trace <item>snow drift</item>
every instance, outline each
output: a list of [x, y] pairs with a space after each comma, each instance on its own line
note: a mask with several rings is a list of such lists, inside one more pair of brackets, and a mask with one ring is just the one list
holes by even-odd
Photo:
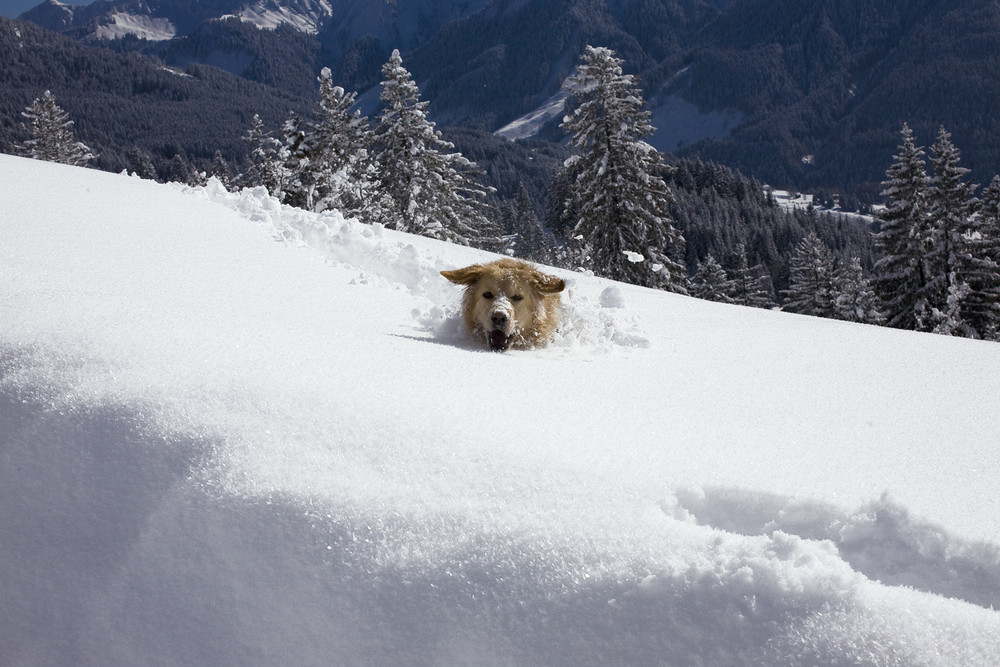
[[0, 587], [0, 663], [7, 665], [512, 665], [703, 664], [1000, 665], [1000, 525], [996, 420], [1000, 359], [996, 345], [719, 305], [567, 273], [566, 319], [558, 339], [548, 349], [493, 355], [462, 332], [456, 310], [460, 292], [436, 272], [489, 258], [484, 253], [281, 206], [260, 190], [227, 193], [216, 183], [193, 189], [0, 155]]

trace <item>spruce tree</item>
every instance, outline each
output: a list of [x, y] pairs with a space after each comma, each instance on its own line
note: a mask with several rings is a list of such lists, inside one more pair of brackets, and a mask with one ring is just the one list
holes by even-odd
[[242, 138], [250, 147], [249, 165], [240, 179], [241, 186], [250, 188], [264, 186], [270, 194], [280, 200], [284, 200], [284, 191], [287, 181], [287, 176], [284, 166], [284, 160], [282, 143], [264, 131], [263, 122], [256, 113], [251, 120], [251, 126]]
[[966, 297], [964, 317], [983, 339], [1000, 340], [1000, 176], [995, 176], [982, 194], [978, 214], [971, 217], [965, 240], [968, 252], [962, 256], [964, 274], [971, 291]]
[[576, 217], [570, 236], [580, 264], [600, 275], [627, 282], [685, 293], [686, 273], [684, 267], [670, 256], [684, 257], [684, 238], [672, 225], [668, 210], [674, 198], [664, 180], [668, 171], [661, 154], [644, 141], [653, 131], [641, 92], [633, 76], [622, 74], [622, 63], [609, 48], [587, 46], [580, 65], [563, 85], [577, 100], [577, 108], [563, 119], [561, 128], [572, 135], [570, 143], [578, 152], [566, 162], [570, 195], [564, 206]]
[[731, 295], [735, 288], [733, 281], [729, 280], [725, 271], [713, 255], [709, 254], [703, 262], [699, 262], [696, 270], [690, 280], [689, 292], [692, 296], [701, 299], [725, 303], [734, 303]]
[[426, 116], [428, 103], [420, 101], [418, 88], [403, 65], [398, 50], [394, 50], [382, 70], [381, 110], [377, 118], [373, 142], [378, 173], [377, 180], [382, 198], [377, 218], [387, 227], [463, 244], [482, 243], [490, 236], [496, 236], [496, 231], [483, 213], [482, 199], [488, 191], [473, 180], [479, 174], [476, 165], [457, 152], [450, 152], [455, 145], [444, 140]]
[[894, 162], [887, 171], [882, 193], [888, 200], [887, 208], [879, 214], [881, 228], [874, 239], [882, 255], [875, 265], [875, 276], [873, 284], [888, 326], [913, 330], [920, 329], [927, 313], [927, 288], [930, 278], [930, 271], [925, 259], [925, 245], [929, 237], [928, 200], [929, 179], [927, 175], [923, 149], [915, 145], [912, 130], [904, 123], [901, 133], [902, 141]]
[[233, 179], [231, 171], [227, 162], [219, 150], [216, 150], [213, 157], [212, 170], [211, 175], [220, 181], [227, 190], [233, 189]]
[[514, 255], [526, 259], [548, 263], [551, 252], [551, 244], [542, 225], [537, 216], [533, 202], [523, 182], [519, 186], [516, 197], [510, 209], [510, 226], [505, 231], [511, 232], [516, 235], [514, 243]]
[[879, 302], [869, 281], [864, 275], [860, 259], [855, 257], [846, 262], [840, 262], [835, 272], [834, 280], [836, 287], [836, 294], [834, 304], [834, 317], [841, 320], [871, 324], [881, 324], [885, 322], [879, 307]]
[[30, 158], [76, 166], [83, 166], [96, 158], [85, 144], [75, 140], [72, 128], [74, 123], [66, 112], [58, 106], [52, 93], [47, 90], [41, 98], [37, 98], [22, 114], [29, 122], [30, 137], [17, 147], [19, 154]]
[[835, 279], [835, 265], [832, 253], [814, 231], [808, 235], [797, 244], [789, 260], [789, 287], [783, 294], [782, 310], [789, 312], [820, 317], [834, 317], [836, 313], [835, 306], [837, 295]]
[[973, 217], [978, 201], [973, 195], [977, 186], [965, 181], [969, 170], [959, 165], [960, 153], [951, 141], [949, 133], [942, 126], [932, 149], [931, 163], [934, 170], [928, 193], [928, 226], [924, 260], [928, 268], [929, 278], [926, 291], [926, 312], [921, 315], [921, 328], [939, 333], [978, 338], [979, 334], [967, 319], [968, 309], [965, 304], [972, 294], [969, 278], [976, 264], [969, 237]]
[[730, 295], [732, 302], [740, 305], [765, 309], [772, 309], [776, 304], [772, 280], [765, 267], [761, 263], [750, 267], [745, 245], [738, 243], [733, 261], [732, 281], [732, 291]]
[[129, 165], [129, 169], [131, 173], [143, 179], [152, 180], [158, 180], [158, 175], [151, 157], [148, 153], [137, 147], [132, 147], [127, 151], [126, 155]]
[[370, 142], [370, 130], [367, 119], [356, 110], [351, 112], [356, 100], [356, 93], [346, 93], [342, 87], [333, 85], [330, 68], [324, 68], [319, 77], [319, 100], [315, 120], [309, 122], [295, 117], [286, 126], [287, 168], [292, 174], [289, 198], [298, 205], [317, 212], [329, 209], [338, 209], [348, 216], [359, 216], [365, 211], [370, 189], [368, 152], [367, 147]]
[[282, 170], [286, 177], [283, 189], [283, 202], [295, 207], [312, 210], [317, 182], [316, 174], [310, 165], [314, 150], [311, 142], [313, 137], [309, 131], [308, 124], [301, 116], [293, 112], [282, 126], [283, 146], [281, 153], [282, 161]]

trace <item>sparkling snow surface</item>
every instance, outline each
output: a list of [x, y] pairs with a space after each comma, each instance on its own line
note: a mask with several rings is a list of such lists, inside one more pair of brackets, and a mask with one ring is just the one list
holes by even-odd
[[495, 354], [463, 333], [456, 311], [460, 291], [436, 272], [490, 258], [481, 252], [280, 206], [261, 191], [228, 194], [216, 183], [192, 189], [2, 155], [0, 159], [0, 659], [0, 665], [801, 665], [1000, 665], [1000, 451], [997, 428], [1000, 346], [709, 303], [569, 273], [562, 332], [548, 349]]

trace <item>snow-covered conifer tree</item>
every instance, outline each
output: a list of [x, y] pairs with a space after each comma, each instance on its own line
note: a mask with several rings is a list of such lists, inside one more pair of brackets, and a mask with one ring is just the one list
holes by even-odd
[[514, 256], [536, 261], [548, 262], [551, 258], [551, 243], [537, 215], [529, 193], [526, 187], [521, 182], [515, 199], [508, 209], [509, 223], [504, 231], [517, 235], [514, 241]]
[[17, 147], [19, 154], [30, 158], [78, 166], [82, 166], [95, 159], [89, 148], [81, 142], [76, 141], [72, 129], [74, 122], [69, 117], [68, 113], [58, 106], [52, 93], [47, 90], [41, 98], [37, 98], [22, 114], [29, 122], [30, 137]]
[[959, 166], [960, 152], [951, 141], [949, 133], [942, 126], [932, 149], [931, 163], [935, 171], [928, 192], [928, 236], [925, 245], [925, 262], [928, 266], [929, 278], [926, 294], [927, 302], [926, 314], [922, 318], [922, 329], [953, 335], [980, 337], [966, 317], [965, 303], [972, 293], [968, 273], [972, 271], [976, 260], [971, 253], [970, 235], [973, 215], [978, 203], [973, 194], [977, 186], [964, 181], [969, 169]]
[[176, 153], [170, 161], [167, 170], [167, 176], [166, 178], [168, 182], [181, 183], [191, 185], [202, 185], [206, 181], [203, 177], [182, 153]]
[[282, 126], [283, 146], [281, 152], [283, 172], [286, 176], [283, 192], [283, 202], [296, 207], [312, 210], [317, 177], [311, 166], [311, 158], [315, 151], [311, 143], [312, 137], [307, 124], [298, 114], [293, 112]]
[[377, 219], [388, 227], [463, 244], [478, 243], [497, 233], [482, 211], [487, 190], [472, 179], [478, 172], [476, 165], [457, 152], [450, 152], [455, 146], [443, 139], [425, 115], [429, 103], [420, 101], [418, 88], [403, 65], [398, 50], [394, 50], [382, 69], [381, 109], [376, 121], [373, 143], [378, 170], [377, 181], [382, 195]]
[[698, 263], [698, 267], [691, 279], [689, 291], [691, 295], [701, 299], [725, 303], [734, 303], [730, 295], [734, 290], [734, 284], [727, 276], [725, 271], [713, 255], [709, 254], [704, 261]]
[[784, 291], [782, 310], [795, 313], [821, 317], [834, 317], [836, 313], [835, 306], [836, 300], [835, 265], [832, 253], [814, 231], [797, 244], [789, 260], [790, 279], [788, 289]]
[[211, 175], [219, 180], [227, 190], [232, 189], [233, 183], [232, 173], [227, 162], [219, 150], [216, 150], [213, 157], [212, 170]]
[[930, 277], [929, 268], [925, 260], [926, 243], [929, 238], [928, 199], [929, 179], [927, 175], [923, 149], [916, 146], [911, 129], [904, 123], [901, 133], [902, 141], [894, 162], [887, 171], [882, 193], [888, 200], [887, 208], [879, 215], [881, 228], [874, 239], [883, 256], [875, 264], [875, 276], [873, 284], [888, 326], [904, 329], [918, 329], [927, 312], [927, 287]]
[[251, 120], [251, 126], [243, 137], [250, 147], [249, 165], [240, 179], [242, 187], [251, 187], [264, 186], [269, 193], [280, 200], [284, 198], [284, 191], [287, 181], [287, 174], [284, 166], [283, 143], [264, 131], [263, 122], [256, 113]]
[[333, 85], [330, 68], [323, 68], [319, 78], [320, 92], [318, 119], [310, 128], [312, 136], [309, 142], [313, 151], [308, 168], [313, 169], [315, 182], [313, 210], [336, 209], [348, 216], [363, 216], [369, 200], [373, 174], [368, 156], [371, 132], [367, 119], [358, 110], [350, 111], [356, 102], [356, 93], [346, 93], [342, 87]]
[[738, 243], [733, 262], [734, 268], [732, 272], [732, 291], [730, 295], [732, 302], [741, 305], [765, 309], [770, 309], [776, 306], [773, 285], [765, 267], [761, 263], [750, 267], [745, 245]]
[[151, 157], [148, 153], [137, 147], [132, 147], [126, 153], [131, 173], [148, 180], [158, 180], [158, 175]]
[[834, 280], [836, 287], [836, 292], [834, 306], [834, 317], [847, 321], [871, 324], [882, 324], [884, 319], [879, 309], [879, 302], [869, 281], [864, 275], [860, 259], [855, 257], [846, 262], [840, 262], [835, 272]]
[[608, 48], [587, 46], [581, 63], [563, 85], [577, 99], [577, 108], [564, 118], [561, 127], [572, 135], [571, 144], [579, 152], [566, 162], [570, 195], [565, 205], [567, 211], [573, 211], [576, 219], [570, 237], [576, 248], [579, 263], [601, 275], [632, 283], [680, 292], [686, 292], [686, 272], [684, 266], [670, 256], [683, 257], [685, 239], [672, 225], [668, 212], [673, 197], [664, 180], [667, 168], [660, 153], [642, 139], [653, 133], [648, 111], [635, 78], [622, 72], [622, 61]]
[[1000, 340], [1000, 176], [996, 176], [982, 193], [978, 212], [970, 217], [964, 239], [966, 251], [960, 258], [963, 274], [970, 289], [964, 300], [964, 318], [980, 337], [991, 340]]

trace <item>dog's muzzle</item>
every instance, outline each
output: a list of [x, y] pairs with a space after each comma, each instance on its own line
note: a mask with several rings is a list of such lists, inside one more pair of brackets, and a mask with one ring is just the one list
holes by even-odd
[[513, 333], [508, 333], [509, 321], [509, 316], [503, 310], [494, 310], [490, 316], [490, 320], [494, 328], [486, 334], [491, 351], [504, 351], [509, 347], [514, 337]]

